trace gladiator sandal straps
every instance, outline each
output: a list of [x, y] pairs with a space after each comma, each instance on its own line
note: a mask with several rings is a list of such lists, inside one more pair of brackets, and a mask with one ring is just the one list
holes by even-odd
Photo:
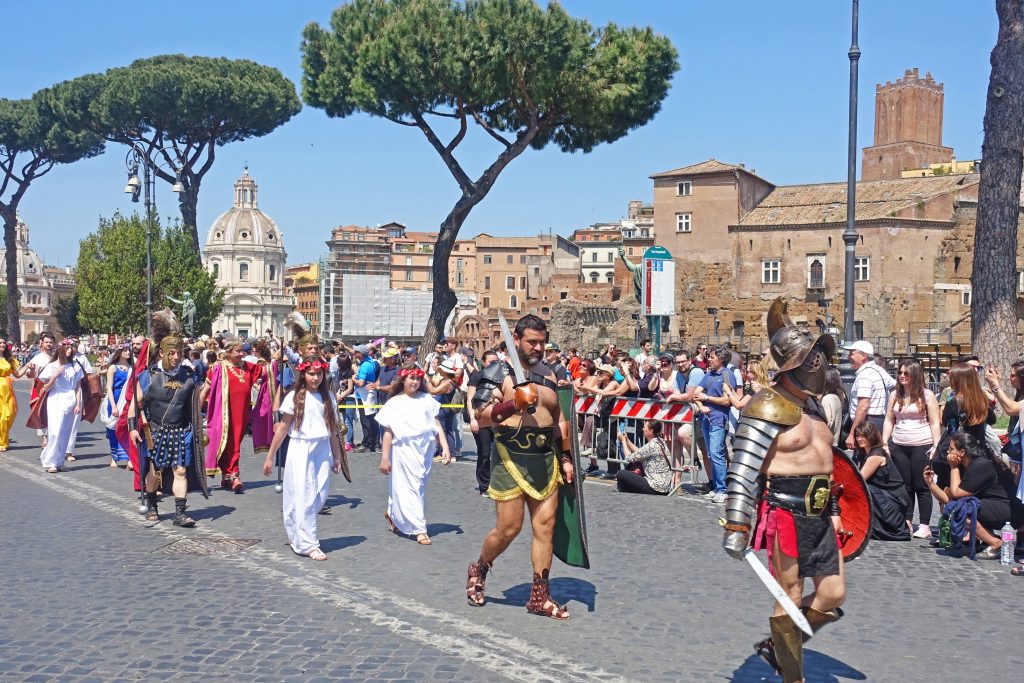
[[532, 614], [540, 615], [560, 620], [568, 619], [570, 615], [567, 609], [553, 600], [550, 595], [549, 576], [549, 570], [545, 569], [541, 575], [534, 574], [530, 599], [526, 606], [527, 611]]
[[492, 566], [481, 558], [475, 562], [469, 564], [468, 571], [466, 589], [468, 603], [472, 606], [483, 606], [485, 602], [485, 585], [486, 577]]

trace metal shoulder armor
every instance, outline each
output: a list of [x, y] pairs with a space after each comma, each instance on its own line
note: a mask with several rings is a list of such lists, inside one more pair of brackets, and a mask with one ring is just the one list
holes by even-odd
[[733, 445], [733, 455], [727, 475], [726, 521], [728, 528], [750, 528], [755, 514], [756, 501], [760, 492], [760, 476], [764, 461], [773, 442], [784, 429], [799, 423], [802, 416], [801, 408], [771, 389], [764, 389], [756, 394], [743, 410], [737, 424]]

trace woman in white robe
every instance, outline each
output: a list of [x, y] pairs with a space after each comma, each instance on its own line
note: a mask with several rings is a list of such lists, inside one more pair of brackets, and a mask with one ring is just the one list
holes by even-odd
[[43, 468], [49, 473], [56, 473], [64, 470], [65, 461], [76, 419], [80, 415], [82, 402], [80, 383], [84, 375], [80, 366], [72, 361], [76, 348], [69, 339], [64, 339], [58, 348], [56, 361], [46, 365], [39, 377], [46, 392], [47, 430], [46, 443], [41, 452], [40, 460]]
[[[78, 342], [71, 337], [77, 348], [77, 353], [73, 356], [72, 363], [77, 365], [82, 370], [83, 374], [92, 374], [94, 370], [87, 356], [88, 346], [85, 342]], [[81, 410], [74, 415], [74, 420], [67, 446], [66, 461], [75, 461], [74, 451], [76, 446], [78, 434], [82, 418]]]
[[432, 463], [436, 443], [442, 448], [442, 464], [448, 464], [451, 459], [449, 448], [443, 429], [437, 418], [440, 406], [424, 389], [424, 374], [421, 369], [413, 367], [398, 372], [401, 379], [400, 390], [387, 401], [375, 419], [384, 429], [380, 472], [390, 475], [388, 504], [385, 517], [392, 532], [416, 537], [417, 543], [430, 546], [431, 540], [427, 532], [424, 509], [424, 494]]
[[295, 388], [286, 395], [280, 406], [281, 422], [277, 427], [263, 467], [266, 476], [271, 474], [277, 452], [287, 435], [289, 439], [283, 477], [283, 522], [290, 546], [295, 553], [320, 562], [328, 557], [320, 548], [317, 532], [317, 515], [326, 502], [329, 491], [329, 476], [331, 471], [338, 473], [341, 466], [339, 441], [337, 435], [338, 417], [335, 404], [324, 377], [328, 365], [317, 359], [311, 359], [298, 364], [298, 377]]

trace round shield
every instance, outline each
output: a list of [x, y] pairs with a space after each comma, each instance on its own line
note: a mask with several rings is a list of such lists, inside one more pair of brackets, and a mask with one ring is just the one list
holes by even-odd
[[867, 546], [871, 535], [872, 513], [871, 497], [866, 483], [852, 459], [844, 451], [833, 447], [833, 494], [838, 496], [841, 518], [841, 525], [837, 533], [841, 552], [845, 561], [849, 562], [859, 556]]

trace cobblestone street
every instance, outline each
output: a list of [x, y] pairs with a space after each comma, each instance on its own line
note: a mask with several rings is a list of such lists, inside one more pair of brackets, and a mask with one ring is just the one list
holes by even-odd
[[[552, 593], [572, 610], [572, 621], [561, 624], [525, 613], [531, 577], [526, 531], [495, 564], [484, 609], [469, 608], [464, 597], [465, 571], [494, 520], [493, 503], [476, 495], [472, 464], [436, 465], [427, 488], [427, 517], [434, 544], [426, 548], [387, 533], [384, 515], [387, 481], [376, 469], [379, 456], [350, 454], [354, 483], [332, 478], [332, 514], [320, 516], [320, 538], [330, 560], [319, 564], [294, 555], [285, 544], [280, 499], [247, 442], [240, 473], [249, 486], [244, 496], [216, 490], [208, 501], [193, 493], [188, 502], [199, 527], [191, 530], [171, 526], [172, 503], [163, 503], [160, 523], [146, 523], [138, 513], [129, 472], [111, 469], [101, 425], [84, 425], [69, 472], [49, 476], [38, 466], [39, 438], [24, 426], [28, 383], [17, 383], [20, 414], [10, 452], [0, 455], [0, 496], [4, 532], [0, 537], [0, 571], [6, 580], [0, 607], [0, 681], [238, 680], [253, 681], [373, 680], [662, 681], [777, 680], [750, 647], [766, 634], [771, 599], [746, 566], [721, 552], [717, 508], [690, 495], [671, 499], [621, 494], [599, 481], [586, 484], [592, 571], [553, 566]], [[1024, 655], [1008, 645], [1020, 630], [1014, 614], [1022, 584], [996, 563], [945, 557], [918, 540], [908, 543], [872, 543], [865, 555], [848, 566], [847, 617], [810, 642], [805, 655], [808, 681], [1015, 680], [1024, 666]]]

